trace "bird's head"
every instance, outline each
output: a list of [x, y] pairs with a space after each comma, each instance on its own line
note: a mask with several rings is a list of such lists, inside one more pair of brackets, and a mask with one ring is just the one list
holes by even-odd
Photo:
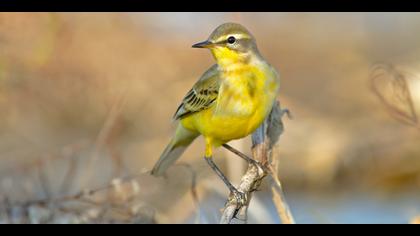
[[239, 24], [233, 23], [226, 23], [217, 27], [212, 33], [207, 40], [193, 45], [192, 47], [197, 48], [209, 48], [220, 66], [238, 63], [246, 63], [254, 56], [259, 55], [255, 39], [252, 35], [246, 28]]

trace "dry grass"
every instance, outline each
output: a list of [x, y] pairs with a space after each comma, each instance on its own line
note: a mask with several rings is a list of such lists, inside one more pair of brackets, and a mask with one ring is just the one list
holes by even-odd
[[[193, 14], [185, 25], [174, 30], [172, 25], [163, 24], [149, 14], [129, 14], [107, 13], [100, 14], [52, 13], [1, 13], [0, 18], [0, 158], [0, 199], [12, 207], [4, 210], [19, 215], [39, 211], [42, 219], [34, 220], [44, 222], [51, 217], [42, 215], [46, 206], [15, 206], [11, 202], [22, 202], [71, 195], [82, 191], [108, 185], [112, 179], [138, 175], [148, 170], [156, 160], [172, 133], [170, 118], [179, 101], [202, 72], [214, 62], [208, 52], [190, 49], [190, 45], [207, 37], [211, 29], [221, 22], [235, 20], [247, 25], [257, 38], [261, 52], [281, 72], [282, 86], [280, 101], [294, 114], [294, 120], [285, 121], [286, 130], [280, 146], [273, 151], [280, 156], [279, 173], [289, 189], [304, 191], [311, 189], [334, 189], [356, 187], [397, 190], [406, 189], [419, 189], [420, 167], [418, 143], [419, 133], [417, 129], [403, 124], [394, 116], [413, 122], [420, 109], [418, 67], [419, 14], [386, 15], [357, 13], [344, 15], [328, 14], [280, 14], [268, 13], [220, 14], [206, 23], [205, 18]], [[170, 174], [169, 182], [145, 176], [139, 177], [140, 197], [136, 198], [148, 210], [135, 222], [181, 222], [196, 210], [190, 191], [192, 175], [176, 166]], [[386, 61], [406, 77], [405, 90], [391, 88], [402, 84], [388, 76], [381, 81], [381, 97], [369, 88], [371, 66], [378, 61]], [[197, 154], [202, 152], [202, 144], [200, 139], [188, 151], [183, 159], [197, 174], [197, 195], [202, 197], [207, 192], [200, 186], [200, 181], [212, 175]], [[89, 214], [97, 216], [96, 220], [106, 222], [110, 217], [101, 218], [103, 213], [93, 209]], [[224, 170], [242, 169], [228, 167], [218, 158]], [[407, 94], [410, 90], [411, 102], [404, 103]], [[383, 21], [388, 22], [388, 30], [382, 30]], [[250, 153], [250, 145], [244, 145], [244, 151]], [[85, 209], [79, 215], [85, 215], [93, 206]], [[0, 211], [0, 220], [4, 219], [5, 211]], [[170, 15], [175, 23], [178, 15]], [[242, 173], [228, 173], [239, 177]]]

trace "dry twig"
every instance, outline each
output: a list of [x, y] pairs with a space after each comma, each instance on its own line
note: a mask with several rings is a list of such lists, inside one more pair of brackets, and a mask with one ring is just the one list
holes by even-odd
[[294, 220], [283, 195], [280, 183], [275, 172], [268, 170], [272, 170], [272, 149], [278, 141], [280, 136], [283, 132], [283, 124], [281, 119], [284, 114], [289, 114], [288, 110], [281, 110], [279, 103], [276, 103], [273, 107], [272, 111], [267, 119], [260, 128], [256, 130], [252, 136], [253, 147], [252, 148], [253, 158], [262, 166], [250, 164], [246, 172], [243, 176], [237, 189], [245, 194], [247, 200], [244, 204], [238, 203], [233, 195], [230, 196], [225, 205], [220, 222], [223, 224], [229, 224], [243, 208], [247, 208], [252, 196], [252, 192], [257, 190], [265, 176], [271, 174], [276, 183], [273, 188], [275, 188], [274, 197], [279, 213], [284, 211], [284, 214], [280, 214], [283, 223], [294, 223]]
[[393, 117], [400, 122], [407, 125], [413, 126], [420, 129], [420, 125], [409, 86], [407, 82], [407, 77], [409, 74], [396, 69], [393, 65], [381, 63], [378, 63], [372, 67], [370, 77], [369, 76], [371, 89], [389, 113]]
[[116, 126], [117, 122], [120, 117], [123, 108], [126, 102], [126, 97], [125, 93], [121, 93], [121, 95], [117, 96], [109, 112], [104, 124], [101, 129], [96, 139], [89, 163], [86, 165], [88, 166], [87, 170], [88, 170], [84, 176], [85, 181], [88, 182], [92, 177], [92, 171], [94, 166], [99, 158], [101, 152], [104, 148], [107, 142]]
[[[18, 202], [12, 202], [7, 199], [3, 200], [0, 206], [0, 222], [29, 223], [53, 223], [57, 222], [76, 223], [90, 223], [95, 222], [99, 223], [112, 222], [124, 222], [128, 223], [139, 222], [154, 222], [154, 213], [146, 215], [143, 208], [136, 197], [138, 193], [138, 184], [137, 179], [142, 175], [135, 175], [112, 180], [110, 184], [96, 189], [80, 191], [79, 193], [54, 198], [49, 196], [43, 199]], [[112, 216], [116, 214], [122, 216], [125, 220]], [[5, 214], [6, 218], [2, 217], [1, 214]], [[124, 198], [118, 200], [114, 197]]]

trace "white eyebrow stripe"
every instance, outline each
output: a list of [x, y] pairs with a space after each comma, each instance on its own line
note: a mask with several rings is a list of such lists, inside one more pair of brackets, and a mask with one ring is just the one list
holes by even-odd
[[227, 37], [229, 37], [233, 36], [234, 37], [237, 39], [239, 39], [250, 38], [243, 34], [232, 34]]
[[238, 40], [243, 39], [247, 39], [251, 38], [246, 35], [242, 34], [228, 34], [227, 36], [223, 36], [218, 38], [217, 41], [225, 40], [232, 36], [236, 38]]

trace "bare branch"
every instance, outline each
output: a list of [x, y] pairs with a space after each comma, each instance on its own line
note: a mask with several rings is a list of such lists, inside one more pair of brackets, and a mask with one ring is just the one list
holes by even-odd
[[284, 225], [285, 224], [295, 224], [295, 221], [293, 216], [290, 210], [290, 208], [285, 199], [281, 183], [277, 175], [277, 168], [273, 169], [270, 169], [270, 174], [272, 178], [273, 181], [271, 190], [273, 195], [273, 201], [275, 205], [280, 218]]
[[63, 182], [61, 185], [60, 193], [62, 193], [66, 194], [71, 189], [73, 182], [75, 178], [75, 175], [77, 164], [78, 159], [74, 158], [73, 158], [69, 160], [69, 166], [64, 178]]
[[106, 119], [96, 139], [89, 163], [87, 165], [86, 174], [83, 176], [86, 182], [90, 181], [93, 172], [92, 170], [98, 159], [100, 155], [100, 153], [103, 149], [111, 135], [113, 130], [116, 126], [117, 122], [120, 117], [123, 108], [126, 102], [126, 93], [122, 93], [116, 97], [115, 101], [114, 101]]
[[191, 185], [190, 189], [194, 204], [196, 208], [196, 215], [197, 215], [196, 219], [196, 223], [199, 223], [199, 221], [201, 213], [199, 201], [199, 198], [197, 190], [197, 175], [193, 168], [189, 164], [185, 163], [180, 163], [177, 165], [186, 167], [190, 172], [191, 174]]
[[240, 185], [237, 189], [242, 192], [245, 193], [247, 201], [245, 204], [238, 203], [233, 195], [230, 196], [225, 205], [220, 223], [223, 224], [229, 224], [236, 216], [239, 211], [245, 206], [249, 205], [251, 197], [251, 193], [256, 190], [256, 188], [260, 185], [261, 181], [265, 176], [265, 172], [260, 168], [254, 165], [250, 165], [247, 171], [243, 177], [242, 177]]
[[371, 89], [376, 96], [389, 113], [393, 117], [400, 122], [407, 125], [413, 126], [420, 129], [419, 121], [418, 118], [412, 97], [410, 89], [407, 82], [407, 77], [409, 74], [396, 69], [393, 65], [382, 63], [378, 63], [372, 67], [369, 79], [370, 79], [370, 85]]
[[[266, 121], [256, 130], [252, 136], [252, 141], [253, 145], [252, 150], [254, 160], [258, 161], [262, 166], [250, 164], [246, 172], [243, 176], [237, 189], [245, 194], [247, 201], [243, 204], [239, 203], [233, 195], [230, 196], [225, 205], [220, 222], [222, 224], [229, 224], [244, 207], [248, 207], [253, 193], [257, 189], [258, 189], [262, 181], [267, 174], [271, 174], [270, 168], [272, 161], [272, 149], [278, 141], [280, 136], [283, 132], [283, 124], [281, 119], [284, 114], [289, 114], [288, 110], [281, 110], [278, 101], [273, 107], [273, 109]], [[288, 209], [287, 211], [289, 218], [288, 222], [294, 223], [293, 217]], [[284, 197], [279, 199], [283, 206], [287, 206]], [[277, 193], [281, 193], [278, 190]]]

